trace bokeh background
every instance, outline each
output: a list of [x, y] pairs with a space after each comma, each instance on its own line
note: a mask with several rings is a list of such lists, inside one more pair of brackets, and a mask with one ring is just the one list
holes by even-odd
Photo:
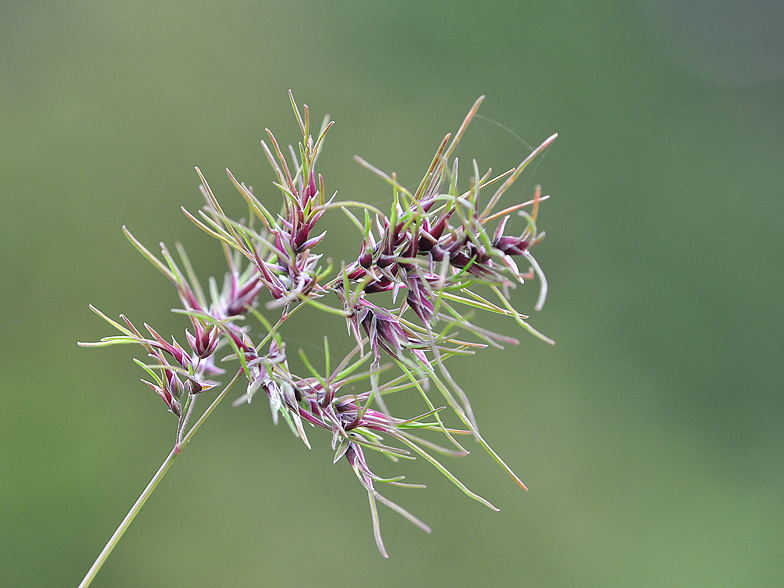
[[[282, 426], [273, 427], [264, 401], [240, 409], [222, 404], [173, 467], [94, 582], [93, 586], [412, 586], [784, 586], [783, 264], [784, 15], [777, 3], [648, 0], [560, 3], [375, 1], [69, 2], [15, 0], [0, 5], [0, 347], [0, 586], [75, 586], [170, 449], [175, 419], [140, 381], [131, 348], [83, 350], [75, 342], [112, 334], [87, 303], [180, 336], [187, 324], [168, 311], [177, 301], [165, 280], [134, 251], [119, 230], [124, 223], [151, 248], [160, 241], [185, 243], [202, 277], [223, 272], [219, 248], [185, 219], [178, 207], [199, 208], [197, 164], [231, 213], [244, 210], [224, 171], [226, 167], [270, 201], [277, 196], [259, 141], [269, 126], [284, 144], [298, 139], [287, 89], [320, 120], [328, 112], [336, 121], [319, 168], [338, 196], [386, 204], [390, 191], [351, 159], [356, 153], [414, 186], [444, 133], [455, 130], [478, 95], [488, 96], [460, 149], [461, 160], [500, 171], [512, 166], [553, 131], [561, 136], [517, 184], [506, 203], [529, 198], [538, 182], [553, 198], [542, 206], [541, 223], [548, 236], [535, 252], [551, 283], [547, 305], [531, 322], [558, 342], [552, 348], [508, 325], [494, 325], [522, 339], [519, 347], [485, 352], [451, 368], [471, 396], [483, 434], [530, 486], [525, 494], [480, 450], [448, 465], [471, 487], [502, 509], [496, 514], [470, 500], [424, 464], [377, 464], [381, 473], [428, 484], [427, 491], [387, 489], [386, 494], [433, 526], [427, 536], [386, 509], [380, 515], [390, 560], [381, 559], [374, 544], [365, 494], [346, 465], [332, 466], [327, 436], [314, 433], [310, 452]], [[341, 338], [344, 325], [320, 315], [291, 325], [289, 344], [317, 354], [322, 332]], [[355, 255], [357, 243], [346, 222], [335, 214], [327, 246], [334, 257]], [[531, 310], [536, 286], [513, 293], [516, 306]]]

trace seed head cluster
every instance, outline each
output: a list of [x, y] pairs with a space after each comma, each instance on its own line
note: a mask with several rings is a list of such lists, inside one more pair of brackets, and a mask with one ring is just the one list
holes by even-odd
[[[376, 451], [395, 460], [423, 457], [466, 494], [493, 509], [491, 504], [465, 487], [433, 454], [460, 456], [468, 454], [456, 437], [473, 436], [522, 487], [522, 483], [480, 435], [467, 395], [447, 371], [447, 359], [469, 355], [489, 345], [517, 344], [516, 339], [487, 330], [473, 320], [481, 311], [505, 316], [546, 342], [552, 342], [535, 330], [509, 302], [509, 288], [538, 277], [540, 309], [548, 292], [545, 277], [530, 251], [543, 237], [536, 224], [539, 205], [546, 198], [537, 187], [531, 200], [496, 211], [500, 200], [530, 162], [557, 137], [549, 137], [516, 167], [500, 175], [481, 174], [475, 161], [467, 190], [459, 191], [456, 147], [483, 98], [477, 100], [454, 136], [445, 136], [415, 192], [407, 189], [396, 179], [359, 158], [355, 159], [392, 188], [392, 205], [388, 213], [369, 204], [326, 197], [324, 179], [314, 169], [332, 123], [326, 119], [313, 139], [307, 105], [302, 113], [290, 95], [303, 140], [285, 156], [271, 131], [261, 145], [276, 175], [274, 184], [284, 201], [275, 214], [251, 188], [227, 174], [249, 207], [248, 221], [230, 219], [197, 168], [206, 205], [196, 214], [182, 210], [200, 228], [222, 244], [228, 268], [221, 287], [212, 277], [205, 293], [183, 248], [178, 244], [178, 262], [163, 243], [158, 258], [124, 228], [128, 240], [174, 285], [191, 327], [185, 332], [185, 345], [164, 338], [146, 323], [142, 332], [123, 314], [121, 324], [92, 308], [122, 333], [87, 345], [96, 346], [131, 343], [142, 345], [151, 362], [136, 361], [150, 377], [143, 381], [158, 394], [177, 419], [175, 450], [181, 450], [198, 397], [216, 388], [224, 369], [217, 366], [230, 359], [237, 362], [237, 376], [247, 379], [247, 389], [233, 404], [249, 403], [259, 393], [268, 400], [275, 423], [281, 418], [309, 448], [308, 428], [322, 429], [330, 433], [335, 462], [346, 461], [368, 493], [376, 544], [385, 557], [376, 504], [383, 503], [429, 533], [429, 526], [376, 491], [379, 483], [415, 487], [399, 478], [382, 478], [373, 473], [365, 456]], [[327, 338], [323, 339], [325, 368], [321, 370], [300, 350], [305, 374], [292, 373], [288, 363], [285, 319], [305, 309], [344, 319], [353, 342], [346, 356], [333, 365]], [[358, 231], [357, 258], [336, 266], [319, 251], [325, 236], [316, 226], [325, 213], [344, 212]], [[425, 402], [422, 414], [402, 419], [391, 414], [383, 397], [411, 390]], [[442, 410], [449, 406], [460, 426], [446, 426]], [[443, 445], [420, 436], [442, 434]], [[509, 224], [521, 224], [516, 234], [505, 233]]]

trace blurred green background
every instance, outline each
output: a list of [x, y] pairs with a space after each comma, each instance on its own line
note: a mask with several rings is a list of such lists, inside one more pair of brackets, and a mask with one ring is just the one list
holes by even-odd
[[[310, 106], [316, 122], [327, 112], [335, 119], [320, 166], [330, 193], [387, 205], [387, 187], [351, 160], [355, 154], [415, 185], [444, 133], [455, 130], [477, 96], [488, 96], [458, 153], [500, 172], [522, 160], [530, 150], [501, 124], [533, 146], [557, 130], [561, 136], [507, 197], [506, 203], [529, 198], [538, 182], [551, 197], [539, 217], [548, 236], [535, 252], [550, 281], [549, 301], [531, 322], [558, 342], [550, 348], [509, 324], [493, 325], [522, 339], [520, 347], [482, 353], [451, 368], [471, 396], [483, 434], [531, 488], [522, 493], [481, 449], [447, 464], [471, 487], [502, 509], [496, 514], [467, 498], [426, 465], [375, 463], [381, 473], [428, 484], [427, 491], [386, 489], [387, 495], [433, 526], [429, 537], [385, 509], [380, 522], [391, 560], [382, 560], [373, 542], [366, 496], [346, 464], [332, 465], [327, 436], [314, 432], [310, 452], [282, 426], [273, 427], [264, 401], [242, 408], [221, 405], [163, 481], [97, 578], [93, 586], [419, 586], [783, 586], [784, 574], [782, 338], [784, 58], [782, 11], [772, 3], [642, 2], [281, 2], [13, 2], [0, 7], [0, 221], [2, 388], [0, 395], [0, 586], [75, 586], [170, 449], [176, 424], [157, 397], [139, 382], [131, 348], [84, 350], [75, 343], [112, 334], [87, 303], [181, 337], [186, 322], [167, 310], [177, 303], [171, 287], [127, 242], [119, 229], [125, 223], [145, 244], [184, 242], [202, 277], [223, 272], [219, 247], [184, 218], [178, 207], [199, 208], [197, 164], [231, 213], [244, 210], [224, 171], [226, 167], [270, 201], [277, 197], [259, 142], [268, 126], [284, 144], [298, 139], [286, 91]], [[344, 334], [342, 322], [319, 316], [292, 324], [288, 343], [317, 353], [322, 328], [336, 339]], [[345, 219], [334, 216], [327, 245], [334, 257], [355, 255], [357, 241], [344, 239]], [[531, 312], [536, 286], [514, 292], [517, 308]]]

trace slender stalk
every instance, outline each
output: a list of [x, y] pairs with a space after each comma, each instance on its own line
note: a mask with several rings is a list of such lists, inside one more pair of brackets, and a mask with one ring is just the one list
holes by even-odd
[[187, 404], [187, 409], [181, 420], [177, 431], [175, 448], [181, 447], [183, 435], [185, 434], [187, 425], [194, 408], [195, 402], [197, 396], [191, 395]]
[[87, 588], [91, 583], [121, 538], [176, 458], [195, 432], [199, 428], [206, 418], [223, 398], [242, 373], [241, 369], [221, 392], [179, 443], [173, 448], [160, 467], [136, 501], [105, 546], [77, 588]]
[[95, 577], [127, 529], [173, 462], [178, 454], [175, 447], [170, 453], [137, 500], [105, 546], [80, 584], [78, 588], [87, 588]]

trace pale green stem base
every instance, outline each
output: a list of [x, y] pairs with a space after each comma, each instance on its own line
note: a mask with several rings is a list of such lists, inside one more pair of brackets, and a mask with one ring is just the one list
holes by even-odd
[[87, 588], [91, 583], [121, 538], [165, 474], [177, 456], [189, 441], [192, 436], [218, 404], [243, 372], [239, 371], [215, 399], [183, 438], [181, 443], [175, 446], [139, 497], [107, 543], [80, 584], [78, 588]]
[[167, 457], [161, 466], [118, 527], [80, 584], [78, 588], [87, 588], [90, 584], [112, 551], [145, 503], [155, 488], [171, 465], [178, 454], [175, 447]]

